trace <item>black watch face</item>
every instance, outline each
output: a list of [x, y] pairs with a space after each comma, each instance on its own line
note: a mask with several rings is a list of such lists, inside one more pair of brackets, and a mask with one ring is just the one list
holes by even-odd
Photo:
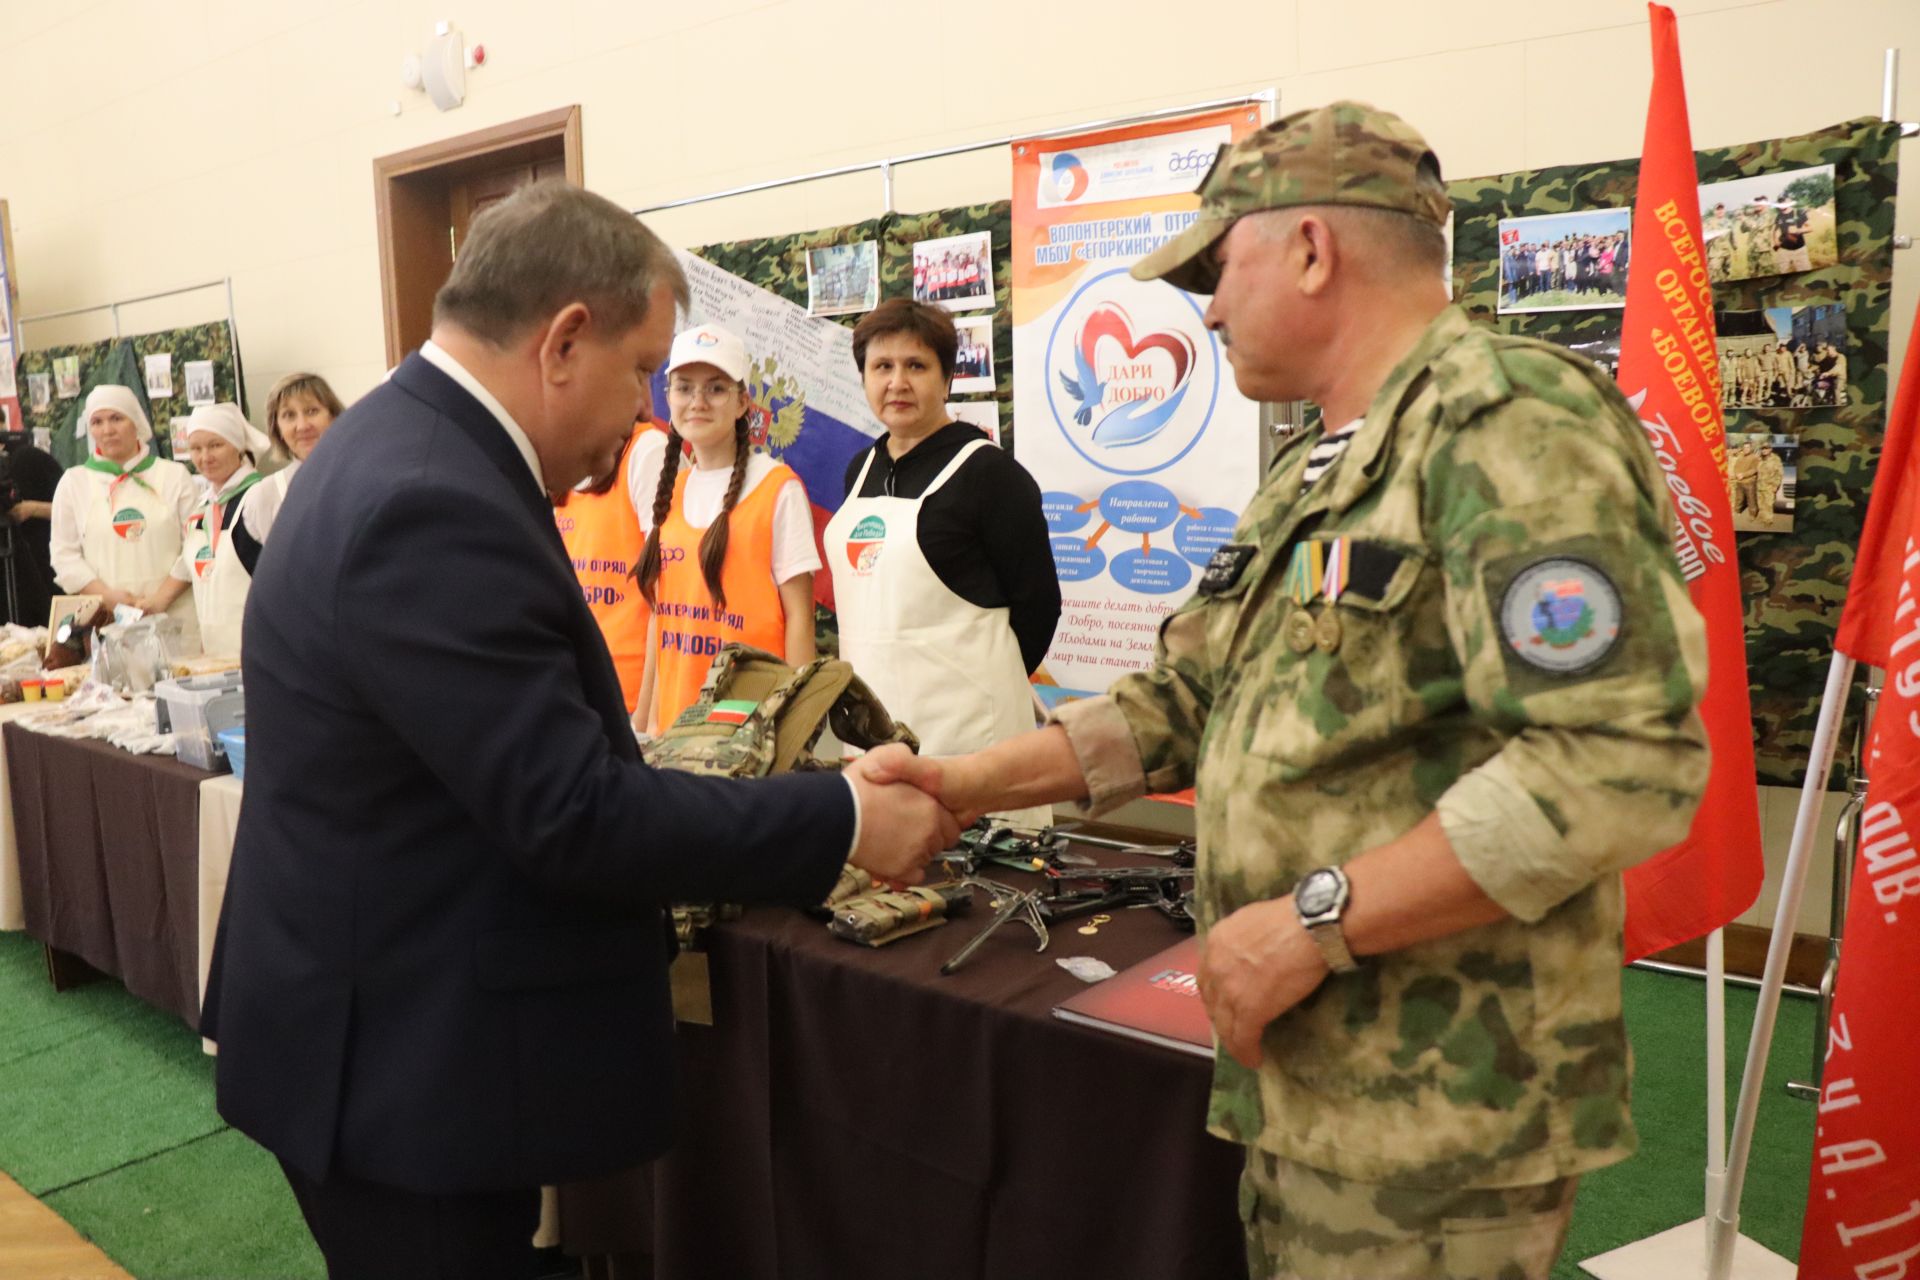
[[1310, 917], [1319, 915], [1333, 908], [1338, 898], [1338, 880], [1332, 872], [1323, 869], [1311, 873], [1296, 886], [1295, 893], [1296, 906], [1301, 914]]

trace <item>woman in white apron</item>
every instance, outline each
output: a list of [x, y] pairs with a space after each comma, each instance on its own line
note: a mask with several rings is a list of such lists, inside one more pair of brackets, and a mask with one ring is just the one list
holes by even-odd
[[[1044, 657], [1060, 613], [1061, 601], [1038, 487], [1026, 470], [973, 426], [952, 422], [944, 410], [958, 343], [951, 315], [942, 308], [895, 298], [869, 313], [855, 330], [854, 349], [872, 411], [888, 431], [848, 466], [846, 498], [822, 537], [833, 578], [842, 656], [917, 736], [928, 756], [968, 753], [1035, 727], [1034, 701], [1028, 678]], [[1000, 815], [1023, 827], [1050, 823], [1051, 809], [1039, 807]]]
[[283, 376], [269, 392], [267, 411], [268, 431], [274, 444], [292, 461], [252, 488], [242, 501], [240, 515], [230, 531], [241, 564], [250, 576], [256, 569], [258, 558], [300, 463], [304, 460], [345, 407], [325, 380], [316, 374], [300, 372]]
[[236, 552], [231, 534], [244, 496], [262, 480], [253, 460], [272, 446], [266, 437], [250, 425], [236, 404], [219, 403], [197, 407], [188, 419], [185, 435], [193, 464], [209, 490], [184, 523], [182, 553], [173, 575], [190, 583], [204, 652], [211, 656], [239, 658], [246, 596], [252, 579]]
[[64, 593], [99, 595], [109, 609], [125, 603], [149, 613], [166, 613], [179, 624], [182, 656], [199, 653], [198, 628], [191, 601], [184, 596], [186, 584], [170, 576], [181, 551], [183, 525], [198, 499], [193, 477], [185, 466], [153, 455], [151, 426], [133, 391], [120, 385], [101, 385], [90, 394], [80, 414], [92, 443], [92, 457], [64, 474], [54, 495], [50, 549], [56, 581]]

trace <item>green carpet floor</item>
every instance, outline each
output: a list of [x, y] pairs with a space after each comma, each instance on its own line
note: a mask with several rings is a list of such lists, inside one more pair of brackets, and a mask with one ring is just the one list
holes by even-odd
[[[221, 1122], [212, 1107], [212, 1064], [189, 1029], [103, 981], [56, 997], [46, 981], [39, 947], [20, 934], [0, 934], [0, 1167], [141, 1280], [320, 1280], [325, 1271], [272, 1157]], [[1636, 1158], [1587, 1178], [1580, 1195], [1570, 1240], [1554, 1280], [1579, 1280], [1578, 1260], [1701, 1216], [1704, 1152], [1704, 988], [1697, 980], [1629, 971], [1625, 976], [1628, 1021], [1637, 1063], [1634, 1110], [1642, 1147]], [[1811, 1152], [1813, 1108], [1784, 1094], [1784, 1080], [1804, 1077], [1809, 1063], [1814, 1010], [1810, 1002], [1789, 999], [1783, 1003], [1743, 1206], [1743, 1233], [1789, 1258], [1796, 1256]], [[1735, 1097], [1755, 1000], [1751, 990], [1729, 990], [1729, 1099]]]

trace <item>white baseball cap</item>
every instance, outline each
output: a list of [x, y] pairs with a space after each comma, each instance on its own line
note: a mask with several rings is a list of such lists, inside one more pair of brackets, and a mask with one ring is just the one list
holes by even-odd
[[718, 325], [704, 324], [692, 327], [678, 334], [673, 342], [667, 370], [669, 374], [682, 367], [697, 364], [710, 364], [737, 381], [745, 382], [751, 362], [743, 342], [732, 332]]

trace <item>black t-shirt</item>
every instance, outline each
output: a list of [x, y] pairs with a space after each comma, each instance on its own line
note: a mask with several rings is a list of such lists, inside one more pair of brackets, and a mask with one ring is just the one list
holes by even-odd
[[[921, 505], [917, 539], [931, 569], [948, 590], [982, 609], [1005, 607], [1029, 674], [1042, 662], [1061, 613], [1061, 597], [1038, 486], [1026, 469], [998, 446], [977, 451], [944, 485]], [[919, 498], [962, 448], [987, 436], [972, 425], [950, 422], [897, 460], [888, 455], [886, 435], [850, 461], [843, 480], [849, 496]], [[852, 489], [870, 454], [873, 462], [857, 496]]]
[[1782, 209], [1776, 215], [1780, 249], [1797, 250], [1805, 246], [1806, 240], [1805, 233], [1809, 220], [1806, 212], [1796, 209]]
[[[30, 626], [46, 625], [53, 592], [53, 574], [50, 562], [50, 519], [33, 518], [12, 526], [13, 584], [17, 596], [16, 607], [7, 610], [5, 598], [0, 595], [0, 609], [12, 614], [7, 620]], [[50, 454], [22, 438], [6, 444], [5, 450], [17, 498], [28, 501], [51, 502], [64, 470]]]

